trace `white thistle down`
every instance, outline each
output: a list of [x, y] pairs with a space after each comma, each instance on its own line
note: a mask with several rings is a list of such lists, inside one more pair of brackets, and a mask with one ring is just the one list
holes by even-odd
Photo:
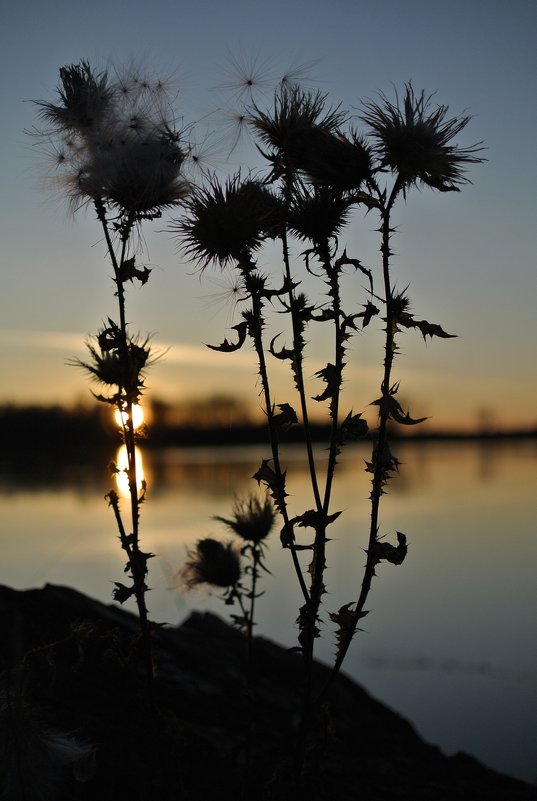
[[86, 61], [60, 69], [59, 104], [39, 100], [40, 116], [49, 127], [39, 135], [46, 143], [55, 163], [54, 172], [47, 183], [66, 192], [72, 212], [89, 202], [102, 202], [119, 213], [139, 217], [158, 214], [161, 209], [177, 205], [188, 194], [189, 186], [181, 171], [187, 152], [181, 141], [181, 132], [176, 130], [170, 99], [163, 82], [143, 81], [137, 73], [111, 81], [107, 73], [95, 73]]

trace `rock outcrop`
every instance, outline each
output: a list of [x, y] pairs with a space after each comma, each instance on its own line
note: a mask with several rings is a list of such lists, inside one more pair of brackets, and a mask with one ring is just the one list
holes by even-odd
[[[46, 585], [43, 589], [20, 591], [0, 586], [0, 622], [3, 646], [0, 658], [2, 672], [0, 794], [2, 801], [198, 801], [294, 801], [301, 798], [310, 801], [537, 801], [537, 789], [491, 770], [465, 754], [448, 757], [423, 741], [408, 722], [384, 706], [344, 675], [335, 681], [328, 704], [318, 713], [311, 728], [300, 785], [296, 786], [293, 769], [300, 712], [301, 656], [258, 637], [253, 642], [250, 688], [246, 682], [247, 648], [243, 635], [213, 615], [195, 613], [180, 627], [154, 629], [155, 677], [149, 692], [144, 678], [136, 617], [119, 608], [107, 606], [66, 587]], [[320, 687], [328, 669], [316, 663], [313, 682]]]

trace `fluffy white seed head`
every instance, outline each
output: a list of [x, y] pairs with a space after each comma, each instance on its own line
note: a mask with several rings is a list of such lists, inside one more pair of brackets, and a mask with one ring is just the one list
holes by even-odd
[[77, 65], [60, 69], [59, 103], [39, 103], [41, 117], [49, 123], [49, 130], [43, 135], [54, 168], [49, 177], [48, 184], [65, 192], [73, 211], [92, 201], [103, 202], [123, 214], [140, 215], [158, 212], [164, 208], [176, 205], [184, 199], [189, 189], [188, 181], [183, 177], [182, 169], [189, 145], [182, 142], [182, 133], [177, 130], [170, 97], [163, 82], [143, 79], [137, 70], [124, 74], [111, 81], [107, 73], [94, 73], [86, 61]]

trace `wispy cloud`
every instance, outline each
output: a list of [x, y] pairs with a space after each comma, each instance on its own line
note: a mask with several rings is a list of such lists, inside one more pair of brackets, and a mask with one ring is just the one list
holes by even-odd
[[[222, 360], [226, 357], [222, 353], [214, 351], [207, 347], [174, 342], [165, 342], [157, 340], [152, 340], [152, 346], [156, 355], [162, 354], [168, 364], [191, 365], [201, 367], [208, 367], [214, 365], [222, 368]], [[232, 354], [233, 366], [238, 367], [252, 368], [255, 364], [255, 354], [246, 348], [244, 351], [237, 351]]]
[[[51, 350], [72, 353], [80, 353], [84, 351], [84, 337], [77, 333], [46, 330], [0, 329], [0, 345], [12, 348], [19, 347], [40, 350]], [[163, 355], [167, 363], [177, 365], [190, 365], [202, 368], [214, 365], [222, 368], [222, 361], [225, 356], [203, 345], [195, 345], [177, 342], [168, 342], [157, 340], [152, 340], [152, 347], [155, 355]], [[233, 353], [233, 364], [235, 368], [242, 367], [250, 369], [255, 365], [255, 355], [251, 350], [246, 350]]]
[[[245, 379], [257, 375], [258, 369], [255, 352], [246, 345], [240, 350], [229, 354], [215, 351], [203, 344], [194, 344], [177, 341], [168, 341], [153, 338], [151, 342], [154, 357], [162, 357], [161, 365], [167, 367], [182, 367], [206, 372], [230, 369], [237, 378], [242, 371]], [[9, 349], [14, 352], [19, 348], [27, 349], [29, 358], [44, 360], [45, 352], [51, 354], [60, 352], [65, 359], [76, 357], [82, 358], [86, 355], [84, 335], [79, 333], [49, 330], [36, 330], [0, 328], [0, 348]], [[359, 396], [363, 398], [365, 386], [369, 386], [370, 399], [376, 396], [374, 387], [378, 378], [378, 368], [373, 365], [362, 365], [358, 371], [350, 361], [347, 379], [347, 386], [357, 381], [360, 388]], [[277, 382], [289, 382], [289, 366], [287, 362], [270, 358], [270, 371]], [[310, 379], [326, 364], [318, 359], [312, 358], [307, 360], [306, 371], [306, 380]]]
[[42, 350], [83, 350], [84, 346], [84, 342], [80, 335], [68, 332], [28, 330], [24, 329], [0, 329], [0, 342], [3, 346], [28, 348]]

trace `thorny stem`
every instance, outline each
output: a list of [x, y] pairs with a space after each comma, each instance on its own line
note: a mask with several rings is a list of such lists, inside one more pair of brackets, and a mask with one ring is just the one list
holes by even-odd
[[[300, 401], [308, 463], [313, 493], [317, 509], [320, 513], [322, 507], [322, 503], [317, 478], [315, 461], [313, 449], [304, 381], [302, 351], [298, 327], [295, 314], [294, 293], [290, 287], [288, 296], [291, 315], [293, 334], [293, 351], [295, 362], [295, 375]], [[282, 246], [285, 269], [285, 276], [291, 287], [292, 280], [287, 239], [285, 233], [282, 237]]]
[[247, 737], [245, 745], [245, 755], [246, 767], [243, 777], [243, 785], [241, 793], [241, 798], [247, 801], [251, 798], [250, 783], [252, 777], [250, 768], [251, 764], [252, 737], [255, 717], [253, 692], [254, 676], [253, 643], [253, 633], [257, 584], [259, 576], [258, 568], [261, 562], [262, 552], [262, 545], [255, 543], [249, 547], [252, 562], [251, 569], [251, 585], [247, 596], [251, 602], [247, 611], [241, 591], [236, 595], [246, 626], [247, 654], [246, 683], [246, 691], [248, 703], [248, 720]]
[[288, 540], [295, 570], [305, 601], [309, 603], [309, 593], [305, 583], [294, 542], [294, 536], [291, 531], [291, 526], [283, 491], [283, 474], [279, 456], [278, 439], [273, 420], [274, 414], [262, 337], [262, 306], [258, 293], [252, 293], [252, 313], [253, 323], [251, 332], [258, 360], [259, 367], [266, 412], [269, 424], [272, 456], [276, 473], [282, 494], [278, 500], [278, 504], [283, 518], [286, 531], [291, 533]]
[[326, 270], [330, 278], [331, 290], [333, 301], [335, 336], [335, 371], [338, 382], [337, 388], [331, 399], [331, 416], [332, 420], [330, 440], [330, 446], [323, 509], [324, 515], [328, 516], [332, 487], [338, 452], [339, 407], [341, 380], [343, 369], [343, 352], [341, 326], [341, 310], [339, 286], [339, 269], [335, 266], [331, 265], [327, 256]]
[[[127, 471], [131, 512], [132, 534], [129, 538], [125, 531], [116, 497], [116, 504], [111, 502], [120, 534], [121, 544], [126, 553], [133, 580], [135, 598], [139, 614], [144, 656], [146, 664], [146, 680], [151, 687], [153, 674], [151, 639], [147, 608], [145, 600], [145, 586], [144, 559], [140, 557], [139, 538], [139, 510], [140, 502], [137, 484], [136, 451], [136, 439], [133, 424], [133, 402], [132, 387], [119, 387], [118, 408], [122, 422], [124, 440], [127, 453]], [[95, 205], [98, 218], [101, 223], [114, 272], [114, 276], [117, 292], [120, 326], [120, 353], [127, 376], [131, 375], [129, 350], [128, 345], [124, 284], [122, 270], [126, 257], [129, 238], [136, 219], [131, 212], [121, 229], [121, 247], [119, 260], [115, 252], [108, 225], [104, 204], [100, 201], [96, 201]], [[123, 393], [125, 406], [123, 406]]]
[[255, 606], [257, 585], [257, 581], [259, 577], [259, 573], [258, 569], [260, 558], [259, 546], [256, 544], [252, 546], [252, 576], [250, 605], [248, 625], [248, 635], [250, 643], [251, 643], [253, 636], [253, 631], [255, 610]]
[[[315, 626], [324, 586], [323, 582], [326, 556], [326, 532], [333, 479], [335, 471], [338, 449], [337, 441], [339, 418], [340, 381], [330, 400], [332, 421], [324, 498], [324, 503], [318, 502], [320, 517], [315, 533], [313, 556], [313, 568], [309, 621], [312, 628]], [[308, 733], [310, 728], [313, 709], [311, 704], [312, 684], [312, 669], [314, 638], [313, 631], [309, 631], [307, 640], [302, 645], [307, 647], [305, 655], [306, 672], [301, 723], [295, 758], [295, 770], [297, 781], [300, 784], [300, 775], [303, 768]], [[330, 284], [330, 294], [333, 300], [335, 335], [335, 374], [341, 378], [343, 367], [343, 350], [341, 336], [341, 311], [339, 287], [339, 272], [337, 266], [332, 266], [327, 243], [324, 248], [319, 248], [319, 255]]]
[[[353, 611], [352, 625], [345, 631], [345, 635], [338, 648], [337, 656], [329, 676], [317, 699], [317, 705], [322, 703], [341, 667], [351, 643], [364, 608], [375, 572], [375, 543], [377, 539], [380, 503], [385, 472], [384, 455], [387, 442], [387, 428], [389, 413], [386, 406], [380, 406], [379, 411], [377, 436], [373, 452], [373, 474], [371, 494], [371, 513], [367, 557], [359, 596]], [[381, 396], [388, 395], [391, 385], [391, 374], [395, 352], [395, 322], [390, 270], [390, 258], [392, 254], [390, 249], [391, 227], [391, 211], [401, 187], [398, 179], [393, 187], [388, 200], [381, 208], [381, 241], [382, 266], [386, 308], [385, 351], [383, 377], [381, 383]]]
[[130, 564], [132, 561], [132, 548], [124, 526], [119, 507], [119, 499], [115, 491], [111, 490], [106, 497], [112, 507], [118, 528], [122, 548], [126, 551]]
[[248, 652], [247, 661], [247, 686], [249, 693], [251, 690], [252, 679], [253, 671], [252, 657], [253, 641], [253, 631], [255, 615], [255, 603], [257, 595], [257, 581], [259, 577], [259, 573], [258, 569], [261, 559], [261, 553], [259, 544], [255, 543], [250, 548], [252, 562], [251, 569], [251, 585], [247, 596], [250, 601], [249, 610], [247, 610], [242, 598], [242, 593], [237, 594], [241, 611], [246, 622], [246, 631]]
[[326, 242], [323, 260], [325, 270], [330, 282], [330, 292], [333, 302], [335, 334], [335, 372], [338, 382], [337, 387], [330, 400], [331, 428], [329, 452], [323, 508], [323, 518], [325, 522], [322, 553], [323, 559], [321, 565], [321, 580], [324, 569], [324, 545], [326, 541], [326, 520], [329, 512], [329, 508], [338, 452], [339, 407], [344, 353], [342, 342], [341, 319], [341, 305], [339, 281], [339, 269], [337, 265], [331, 264], [327, 243]]

